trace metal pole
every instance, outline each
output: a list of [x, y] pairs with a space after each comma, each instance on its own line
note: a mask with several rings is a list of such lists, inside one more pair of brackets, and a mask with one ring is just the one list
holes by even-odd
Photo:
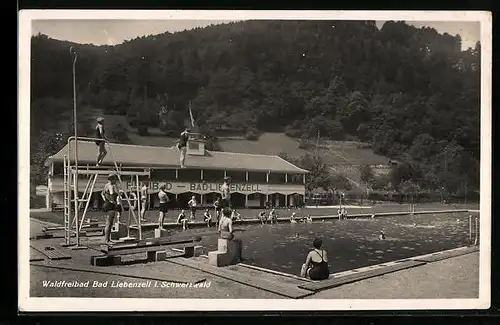
[[74, 173], [75, 171], [74, 180], [74, 189], [75, 196], [74, 200], [75, 214], [76, 244], [75, 247], [79, 247], [80, 245], [79, 215], [79, 211], [78, 210], [79, 206], [78, 181], [78, 148], [77, 125], [76, 88], [76, 68], [77, 54], [72, 45], [69, 50], [70, 54], [73, 58], [72, 72], [73, 76], [73, 107], [74, 129], [75, 143], [74, 154], [75, 166]]
[[476, 216], [475, 221], [475, 238], [474, 245], [478, 245], [478, 233], [479, 227], [478, 223], [478, 219]]
[[472, 215], [469, 215], [469, 243], [472, 243]]

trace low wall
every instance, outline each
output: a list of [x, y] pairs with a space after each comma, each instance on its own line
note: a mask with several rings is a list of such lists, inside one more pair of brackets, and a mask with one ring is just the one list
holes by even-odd
[[[469, 213], [477, 212], [477, 210], [456, 209], [454, 210], [448, 210], [426, 211], [417, 211], [413, 213], [407, 212], [391, 212], [372, 214], [354, 214], [346, 216], [347, 219], [370, 218], [375, 217], [373, 218], [401, 215], [416, 215], [431, 214], [454, 213], [464, 213], [471, 212]], [[258, 224], [262, 222], [256, 218], [250, 219], [245, 219], [232, 222], [235, 225]], [[326, 215], [324, 216], [311, 216], [313, 221], [324, 220], [338, 220], [338, 215]], [[142, 230], [148, 230], [153, 229], [158, 227], [158, 223], [147, 223], [145, 224], [141, 224]], [[195, 228], [206, 227], [206, 222], [195, 222], [188, 224], [190, 228]], [[163, 228], [181, 228], [182, 226], [176, 223], [166, 223]], [[290, 223], [290, 218], [278, 218], [277, 221], [279, 223]], [[138, 225], [131, 225], [131, 229], [138, 229]]]

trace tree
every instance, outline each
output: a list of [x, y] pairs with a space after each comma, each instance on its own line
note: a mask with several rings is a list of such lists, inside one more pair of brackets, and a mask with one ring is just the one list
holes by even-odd
[[[150, 128], [160, 127], [168, 136], [178, 133], [188, 116], [188, 105], [190, 101], [198, 125], [205, 125], [217, 131], [229, 131], [255, 139], [260, 132], [285, 132], [291, 136], [308, 140], [315, 139], [319, 130], [323, 139], [341, 140], [346, 138], [370, 142], [374, 152], [412, 164], [420, 186], [434, 189], [443, 186], [457, 192], [466, 179], [471, 189], [479, 190], [480, 126], [480, 70], [481, 44], [462, 50], [460, 37], [439, 33], [433, 28], [411, 26], [403, 22], [387, 21], [380, 30], [370, 21], [242, 21], [175, 33], [168, 33], [137, 38], [116, 46], [79, 45], [38, 35], [32, 37], [31, 90], [32, 130], [54, 133], [72, 110], [72, 63], [68, 51], [69, 46], [78, 46], [77, 81], [79, 110], [86, 110], [86, 103], [109, 114], [125, 114], [131, 125], [146, 134]], [[449, 161], [453, 161], [444, 171], [442, 154], [447, 144], [452, 144], [456, 153]], [[400, 170], [391, 174], [395, 186], [404, 181]], [[159, 118], [157, 110], [166, 106], [167, 112]]]
[[370, 165], [365, 165], [360, 168], [360, 177], [362, 181], [368, 184], [371, 184], [374, 180], [374, 174], [372, 169]]

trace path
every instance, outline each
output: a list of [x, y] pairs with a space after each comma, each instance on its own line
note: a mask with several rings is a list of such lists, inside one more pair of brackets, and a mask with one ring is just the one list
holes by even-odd
[[309, 297], [313, 299], [427, 299], [478, 298], [479, 292], [479, 252], [461, 256], [427, 264], [417, 267], [396, 272], [323, 291]]

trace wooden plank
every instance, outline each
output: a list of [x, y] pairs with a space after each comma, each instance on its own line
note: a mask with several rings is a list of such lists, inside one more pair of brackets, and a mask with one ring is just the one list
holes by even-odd
[[40, 253], [36, 250], [30, 247], [30, 262], [41, 261], [45, 260], [45, 256], [44, 255]]
[[65, 252], [54, 246], [46, 245], [42, 243], [34, 241], [30, 241], [30, 247], [31, 247], [40, 253], [46, 256], [50, 259], [52, 260], [56, 260], [71, 259], [71, 255]]
[[185, 243], [180, 243], [160, 245], [148, 246], [130, 248], [126, 249], [114, 250], [105, 250], [106, 245], [102, 245], [101, 251], [105, 253], [109, 256], [126, 255], [147, 252], [152, 252], [165, 250], [173, 248], [173, 247], [178, 248], [194, 247], [195, 243], [191, 242]]
[[139, 269], [119, 269], [111, 270], [93, 266], [81, 265], [76, 266], [68, 265], [54, 265], [35, 263], [30, 263], [30, 265], [41, 267], [51, 268], [72, 271], [93, 273], [111, 275], [133, 278], [157, 281], [162, 281], [180, 283], [200, 283], [206, 281], [205, 277], [184, 274], [182, 277], [169, 275], [165, 276], [169, 272], [153, 272], [149, 270]]
[[192, 268], [223, 278], [246, 285], [283, 296], [296, 299], [305, 297], [314, 293], [310, 290], [302, 289], [292, 285], [280, 284], [266, 280], [243, 274], [223, 268], [217, 267], [210, 265], [204, 261], [202, 262], [197, 262], [193, 260], [185, 258], [176, 258], [166, 261], [168, 262]]
[[463, 249], [458, 249], [456, 250], [439, 252], [428, 256], [415, 259], [413, 260], [417, 261], [428, 262], [426, 263], [434, 262], [450, 258], [468, 254], [479, 251], [479, 247], [475, 246], [471, 246]]
[[193, 243], [201, 241], [201, 236], [177, 236], [175, 237], [169, 237], [153, 238], [144, 240], [129, 242], [120, 243], [116, 243], [112, 245], [106, 245], [107, 248], [103, 247], [106, 251], [115, 251], [134, 248], [138, 248], [155, 246]]
[[402, 262], [386, 267], [370, 270], [363, 272], [359, 272], [352, 274], [348, 275], [325, 280], [312, 283], [303, 284], [299, 286], [300, 288], [313, 291], [319, 291], [323, 290], [337, 287], [346, 284], [351, 283], [370, 278], [394, 272], [405, 269], [423, 265], [427, 263], [419, 261], [405, 261], [407, 262]]

